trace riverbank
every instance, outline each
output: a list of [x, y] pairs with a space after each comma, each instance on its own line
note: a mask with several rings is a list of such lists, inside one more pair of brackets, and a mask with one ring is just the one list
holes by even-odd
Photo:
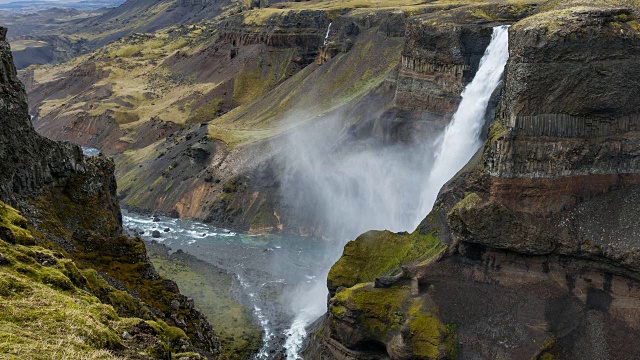
[[[326, 292], [323, 273], [333, 259], [327, 258], [328, 249], [338, 245], [329, 241], [298, 237], [284, 237], [272, 235], [258, 235], [238, 233], [196, 221], [158, 216], [142, 215], [123, 210], [124, 228], [132, 235], [139, 236], [146, 242], [150, 256], [160, 271], [177, 282], [183, 292], [195, 299], [195, 305], [213, 318], [227, 310], [238, 308], [230, 306], [232, 299], [240, 303], [251, 312], [250, 317], [260, 329], [262, 336], [259, 349], [252, 359], [271, 359], [284, 358], [287, 354], [297, 350], [300, 343], [300, 329], [292, 329], [296, 316], [304, 306], [309, 289], [321, 289]], [[230, 343], [234, 340], [243, 342], [234, 349], [240, 353], [251, 347], [251, 330], [238, 326], [225, 337]], [[211, 301], [214, 282], [218, 291], [225, 291], [224, 302]], [[193, 257], [192, 263], [198, 269], [189, 271], [185, 268], [185, 259]], [[227, 318], [225, 322], [211, 321], [220, 327], [234, 319]], [[245, 321], [236, 315], [238, 322]]]

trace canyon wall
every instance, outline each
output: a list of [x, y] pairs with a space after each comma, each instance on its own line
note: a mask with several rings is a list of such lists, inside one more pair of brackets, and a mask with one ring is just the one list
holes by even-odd
[[636, 358], [640, 353], [637, 324], [640, 305], [638, 262], [638, 226], [632, 214], [638, 213], [637, 131], [635, 121], [639, 101], [633, 97], [639, 87], [640, 64], [634, 52], [640, 42], [637, 8], [615, 7], [603, 2], [587, 7], [569, 7], [545, 11], [517, 22], [510, 28], [510, 57], [506, 69], [504, 86], [488, 141], [467, 166], [442, 188], [432, 211], [414, 233], [368, 232], [346, 246], [343, 256], [329, 273], [329, 312], [317, 334], [324, 340], [307, 348], [309, 358], [362, 359], [456, 359], [603, 359]]
[[[82, 292], [87, 296], [94, 296], [96, 301], [111, 306], [112, 320], [117, 316], [138, 318], [137, 329], [131, 329], [129, 338], [116, 337], [105, 342], [92, 343], [125, 356], [140, 350], [151, 355], [142, 358], [166, 357], [172, 354], [193, 352], [194, 359], [203, 356], [214, 358], [219, 352], [219, 341], [212, 327], [201, 313], [194, 308], [192, 301], [181, 295], [175, 283], [158, 275], [146, 254], [145, 246], [140, 239], [128, 238], [122, 235], [122, 221], [116, 191], [113, 161], [102, 157], [85, 157], [79, 146], [69, 143], [52, 141], [36, 133], [28, 115], [25, 90], [18, 80], [8, 44], [5, 39], [6, 29], [0, 27], [0, 117], [2, 124], [0, 131], [0, 154], [3, 160], [0, 181], [0, 199], [3, 203], [3, 223], [6, 215], [11, 213], [6, 203], [18, 209], [24, 217], [11, 215], [21, 221], [14, 221], [19, 227], [4, 224], [0, 236], [4, 253], [11, 255], [10, 261], [3, 257], [2, 269], [13, 276], [12, 270], [35, 266], [29, 275], [37, 288], [38, 273], [48, 274], [42, 267], [53, 267], [63, 272], [47, 275], [56, 277], [61, 290]], [[164, 325], [156, 330], [140, 319]], [[32, 346], [46, 348], [46, 338]], [[28, 255], [17, 256], [20, 251]], [[49, 321], [44, 315], [42, 321]]]

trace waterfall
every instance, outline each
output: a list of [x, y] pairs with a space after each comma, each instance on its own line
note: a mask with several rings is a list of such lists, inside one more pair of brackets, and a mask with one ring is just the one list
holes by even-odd
[[323, 46], [326, 46], [327, 45], [328, 37], [329, 39], [332, 23], [330, 23], [327, 30], [325, 37]]
[[480, 62], [479, 68], [471, 83], [466, 86], [462, 94], [462, 99], [456, 112], [441, 138], [439, 147], [435, 155], [435, 161], [429, 175], [427, 185], [421, 199], [417, 215], [416, 224], [420, 223], [433, 206], [440, 189], [448, 181], [469, 161], [481, 145], [480, 133], [484, 123], [484, 118], [490, 98], [500, 81], [509, 56], [508, 49], [508, 25], [494, 27], [491, 41]]
[[[490, 97], [500, 81], [508, 55], [506, 26], [494, 28], [492, 38], [480, 63], [479, 69], [472, 82], [465, 88], [460, 105], [450, 124], [438, 139], [435, 135], [407, 144], [380, 145], [372, 141], [367, 146], [345, 147], [338, 151], [332, 147], [345, 121], [338, 116], [325, 120], [320, 127], [301, 127], [289, 134], [288, 151], [283, 153], [285, 166], [283, 185], [283, 197], [288, 205], [302, 212], [310, 212], [326, 229], [328, 237], [338, 241], [351, 239], [368, 230], [412, 231], [430, 210], [441, 186], [463, 166], [480, 146], [479, 136]], [[299, 351], [307, 334], [306, 327], [325, 312], [327, 291], [325, 279], [330, 267], [339, 258], [342, 251], [341, 247], [334, 252], [325, 254], [327, 267], [317, 276], [317, 280], [299, 289], [290, 300], [292, 313], [297, 314], [286, 334], [285, 346], [287, 359], [300, 359]], [[331, 23], [325, 38], [325, 46], [330, 33]], [[343, 140], [346, 145], [351, 139]], [[378, 104], [371, 103], [372, 109]], [[429, 180], [425, 187], [425, 177]], [[416, 196], [417, 191], [423, 192]]]

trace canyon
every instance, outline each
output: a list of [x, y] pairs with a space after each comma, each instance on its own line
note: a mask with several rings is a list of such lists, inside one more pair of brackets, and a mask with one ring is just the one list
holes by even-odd
[[77, 358], [89, 356], [100, 358], [114, 358], [118, 356], [140, 359], [163, 358], [174, 356], [197, 359], [215, 356], [220, 353], [220, 342], [210, 323], [193, 305], [193, 301], [180, 293], [174, 281], [159, 276], [149, 259], [141, 239], [125, 237], [122, 233], [122, 219], [115, 191], [114, 162], [104, 157], [85, 157], [78, 145], [50, 140], [36, 133], [30, 120], [24, 88], [19, 81], [5, 37], [7, 28], [0, 28], [0, 118], [3, 124], [0, 134], [0, 152], [3, 158], [0, 191], [2, 224], [0, 228], [1, 270], [0, 293], [2, 299], [0, 334], [3, 340], [0, 352], [5, 356], [24, 358], [62, 357]]
[[[638, 320], [640, 301], [638, 152], [640, 68], [640, 7], [635, 1], [363, 1], [127, 1], [120, 7], [41, 36], [81, 35], [83, 48], [71, 51], [72, 56], [16, 71], [7, 47], [3, 44], [4, 118], [10, 119], [4, 132], [6, 170], [0, 176], [0, 200], [21, 211], [37, 246], [53, 249], [81, 267], [93, 268], [112, 288], [134, 295], [134, 314], [100, 291], [92, 293], [122, 316], [152, 316], [184, 332], [180, 347], [210, 358], [403, 359], [634, 359], [640, 356]], [[273, 295], [296, 310], [275, 346], [287, 349], [255, 355], [255, 328], [243, 333], [247, 346], [224, 350], [236, 339], [215, 329], [174, 284], [157, 274], [151, 260], [172, 277], [187, 264], [203, 271], [218, 272], [202, 249], [210, 245], [157, 236], [180, 253], [148, 241], [151, 261], [141, 239], [124, 237], [119, 205], [148, 218], [190, 219], [217, 229], [233, 229], [245, 243], [250, 236], [308, 237], [337, 242], [320, 254], [309, 280], [292, 292]], [[242, 314], [241, 302], [226, 293], [243, 274], [229, 266], [234, 278], [219, 272], [225, 298]], [[502, 33], [502, 63], [482, 69]], [[46, 140], [43, 136], [98, 149], [103, 155], [86, 158], [75, 144]], [[151, 315], [143, 315], [136, 301], [146, 302]], [[478, 106], [467, 104], [470, 97], [481, 99]], [[471, 112], [474, 123], [459, 123]]]

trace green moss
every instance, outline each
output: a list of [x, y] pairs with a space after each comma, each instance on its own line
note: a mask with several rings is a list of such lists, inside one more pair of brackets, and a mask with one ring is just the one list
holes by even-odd
[[424, 236], [417, 231], [411, 234], [405, 233], [398, 234], [387, 231], [372, 231], [362, 235], [355, 240], [345, 245], [343, 255], [329, 272], [328, 279], [329, 288], [334, 289], [340, 287], [350, 287], [358, 283], [374, 281], [376, 277], [386, 275], [394, 275], [401, 271], [401, 265], [415, 264], [429, 261], [437, 256], [445, 247], [434, 232]]
[[128, 58], [144, 50], [144, 46], [140, 45], [127, 45], [129, 46], [124, 46], [114, 51], [111, 56], [121, 57]]
[[492, 15], [488, 14], [485, 10], [481, 8], [476, 8], [472, 13], [473, 16], [479, 18], [483, 19], [487, 21], [498, 21]]
[[221, 341], [222, 349], [222, 354], [225, 358], [238, 360], [248, 358], [257, 351], [261, 343], [261, 331], [253, 322], [251, 313], [234, 298], [230, 291], [233, 280], [231, 276], [209, 264], [200, 261], [194, 258], [187, 262], [175, 255], [169, 256], [161, 245], [149, 244], [149, 255], [156, 268], [161, 275], [176, 281], [182, 293], [194, 299], [196, 307], [209, 319]]
[[453, 359], [457, 359], [457, 337], [453, 328], [443, 324], [435, 313], [426, 309], [421, 300], [415, 298], [408, 312], [409, 316], [408, 323], [409, 332], [408, 337], [409, 342], [412, 348], [412, 353], [418, 358], [432, 359], [437, 358], [442, 358], [442, 354], [446, 354], [446, 358]]
[[351, 309], [357, 312], [359, 321], [361, 321], [371, 337], [375, 339], [383, 342], [387, 340], [387, 335], [393, 331], [398, 330], [405, 320], [402, 310], [403, 303], [411, 296], [410, 287], [406, 286], [401, 286], [381, 289], [379, 288], [374, 288], [372, 283], [364, 283], [338, 292], [332, 300], [332, 304], [331, 311], [334, 316], [340, 316], [346, 313], [346, 309]]
[[77, 269], [68, 259], [57, 260], [51, 266], [45, 267], [27, 259], [38, 254], [52, 255], [47, 249], [35, 246], [13, 246], [0, 240], [0, 252], [10, 259], [10, 263], [0, 267], [0, 352], [10, 358], [31, 359], [61, 358], [68, 359], [110, 359], [115, 358], [113, 351], [120, 351], [123, 347], [119, 334], [113, 329], [122, 321], [112, 307], [101, 303], [98, 298], [75, 286], [66, 274], [78, 277]]
[[411, 337], [411, 344], [415, 355], [425, 358], [436, 358], [439, 353], [440, 336], [441, 326], [440, 322], [433, 316], [429, 314], [420, 314], [412, 320], [410, 325]]
[[224, 100], [219, 98], [215, 98], [205, 105], [198, 108], [192, 114], [187, 121], [189, 123], [201, 123], [209, 121], [214, 119], [218, 117], [220, 109], [220, 107]]
[[248, 71], [242, 72], [235, 77], [234, 84], [233, 99], [234, 103], [241, 105], [254, 100], [264, 93], [269, 82], [269, 77], [262, 75], [262, 67], [260, 62], [255, 67], [255, 71]]
[[139, 302], [128, 293], [113, 288], [93, 269], [81, 270], [81, 274], [85, 280], [87, 288], [94, 294], [99, 297], [102, 301], [111, 305], [117, 310], [117, 313], [123, 316], [136, 316], [144, 318], [148, 318], [151, 316], [148, 310]]
[[42, 283], [46, 284], [58, 289], [68, 291], [73, 289], [74, 287], [72, 283], [67, 276], [58, 270], [56, 270], [50, 268], [44, 267], [40, 269], [40, 275]]
[[340, 289], [330, 301], [330, 319], [340, 319], [348, 315], [348, 319], [341, 319], [350, 322], [355, 321], [355, 326], [366, 331], [363, 335], [365, 339], [388, 344], [394, 337], [401, 336], [406, 344], [410, 346], [413, 358], [420, 359], [435, 359], [439, 358], [456, 359], [458, 345], [457, 336], [454, 328], [443, 324], [438, 317], [436, 310], [427, 306], [429, 302], [423, 297], [411, 297], [410, 286], [395, 286], [388, 288], [375, 288], [372, 283], [361, 283], [347, 289]]
[[13, 275], [9, 274], [0, 278], [0, 296], [5, 297], [10, 297], [22, 294], [23, 293], [31, 288], [28, 283]]
[[140, 118], [138, 114], [134, 112], [128, 112], [116, 111], [111, 115], [114, 120], [119, 124], [124, 125], [122, 124], [127, 124], [138, 121]]
[[179, 328], [170, 326], [160, 319], [153, 320], [148, 320], [147, 323], [153, 327], [157, 332], [161, 334], [166, 338], [169, 343], [177, 343], [181, 339], [187, 339], [185, 332]]
[[6, 228], [12, 233], [15, 238], [15, 241], [19, 244], [27, 245], [34, 244], [34, 238], [27, 229], [27, 222], [25, 218], [21, 216], [19, 212], [11, 207], [0, 201], [0, 228]]
[[343, 306], [331, 306], [330, 311], [333, 315], [337, 317], [341, 317], [345, 315], [347, 311], [347, 309]]
[[482, 198], [476, 193], [470, 193], [466, 195], [464, 199], [459, 202], [453, 207], [449, 213], [450, 214], [460, 209], [467, 210], [474, 208], [482, 202]]

